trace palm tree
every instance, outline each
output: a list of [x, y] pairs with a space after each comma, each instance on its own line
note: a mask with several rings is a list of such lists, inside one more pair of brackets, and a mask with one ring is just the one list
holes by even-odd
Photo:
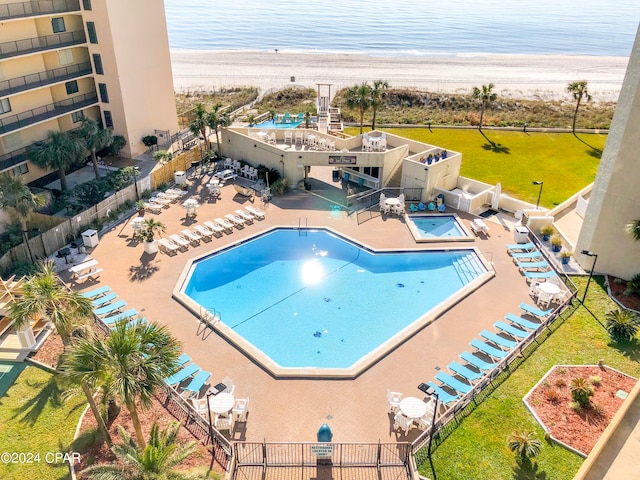
[[487, 85], [482, 85], [482, 88], [474, 87], [473, 88], [472, 96], [479, 101], [480, 105], [480, 113], [479, 130], [482, 130], [484, 112], [486, 107], [497, 99], [497, 94], [493, 92], [494, 85], [495, 84], [491, 83]]
[[110, 129], [101, 128], [96, 120], [88, 118], [82, 120], [81, 128], [78, 135], [84, 146], [90, 153], [94, 171], [96, 178], [100, 178], [99, 170], [96, 155], [97, 151], [110, 147], [113, 142], [113, 135]]
[[152, 426], [148, 444], [144, 447], [137, 447], [131, 436], [119, 425], [119, 433], [123, 443], [114, 446], [112, 450], [120, 462], [117, 464], [92, 466], [85, 471], [88, 478], [98, 480], [131, 480], [135, 479], [156, 480], [182, 480], [198, 478], [206, 478], [183, 474], [173, 469], [195, 452], [197, 442], [193, 441], [181, 445], [176, 442], [180, 426], [179, 422], [173, 421], [165, 428], [161, 430], [155, 421]]
[[24, 184], [21, 177], [17, 177], [7, 173], [0, 174], [0, 209], [12, 209], [16, 214], [20, 223], [24, 241], [32, 262], [35, 262], [29, 245], [27, 223], [32, 212], [36, 209], [45, 205], [46, 201], [44, 196], [33, 194], [30, 190], [28, 186]]
[[606, 313], [606, 328], [610, 335], [615, 340], [623, 340], [630, 341], [636, 334], [640, 326], [640, 318], [629, 310], [617, 308]]
[[508, 438], [508, 445], [510, 450], [518, 455], [522, 460], [537, 456], [541, 448], [542, 444], [536, 437], [534, 432], [522, 430], [514, 430]]
[[626, 228], [627, 233], [632, 236], [632, 238], [636, 241], [640, 241], [640, 219], [636, 219], [628, 224]]
[[138, 444], [142, 449], [146, 446], [138, 413], [139, 408], [145, 409], [150, 407], [154, 392], [164, 384], [164, 379], [179, 370], [178, 362], [181, 346], [165, 327], [150, 323], [137, 323], [131, 326], [125, 321], [118, 321], [109, 336], [104, 339], [95, 337], [90, 339], [80, 339], [78, 343], [93, 342], [92, 348], [100, 362], [95, 374], [95, 381], [102, 383], [104, 388], [122, 402], [130, 413], [134, 427]]
[[216, 103], [212, 108], [212, 110], [207, 114], [206, 121], [207, 126], [214, 131], [216, 136], [217, 152], [218, 158], [221, 158], [220, 143], [218, 128], [224, 128], [230, 125], [231, 121], [229, 116], [223, 111], [223, 107], [221, 103]]
[[203, 137], [205, 142], [205, 149], [208, 150], [208, 144], [206, 132], [207, 124], [207, 113], [205, 108], [202, 103], [197, 103], [195, 110], [195, 117], [193, 121], [189, 124], [189, 129], [194, 135]]
[[363, 132], [364, 113], [371, 107], [371, 96], [372, 88], [366, 81], [361, 84], [353, 86], [348, 89], [346, 95], [346, 102], [349, 107], [358, 110], [360, 118], [360, 134], [364, 133]]
[[587, 102], [591, 100], [591, 96], [588, 92], [588, 83], [585, 79], [581, 81], [573, 82], [567, 86], [567, 91], [572, 94], [573, 97], [576, 101], [576, 107], [574, 113], [572, 127], [572, 131], [575, 136], [576, 122], [577, 116], [580, 105], [583, 98]]
[[105, 382], [103, 375], [101, 354], [102, 350], [95, 347], [101, 343], [94, 340], [92, 335], [91, 338], [81, 339], [73, 343], [63, 355], [60, 370], [62, 378], [74, 384], [79, 385], [86, 397], [92, 412], [98, 424], [99, 429], [104, 439], [110, 446], [113, 444], [112, 440], [96, 402], [93, 392], [100, 388]]
[[23, 295], [17, 301], [10, 305], [10, 315], [15, 321], [16, 328], [34, 319], [43, 318], [48, 320], [53, 324], [65, 347], [69, 345], [73, 332], [79, 328], [87, 326], [92, 318], [93, 307], [90, 299], [81, 296], [78, 292], [70, 290], [62, 284], [54, 270], [54, 262], [49, 260], [40, 264], [39, 271], [25, 282]]
[[84, 148], [81, 142], [74, 136], [68, 132], [64, 132], [48, 131], [46, 140], [35, 142], [28, 147], [27, 152], [28, 158], [37, 166], [44, 169], [57, 169], [60, 177], [61, 188], [64, 192], [67, 188], [66, 175], [65, 171], [78, 162], [84, 157]]
[[372, 130], [375, 130], [376, 124], [377, 110], [381, 107], [382, 101], [386, 96], [389, 85], [386, 80], [377, 80], [373, 82], [373, 86], [371, 92], [371, 106], [373, 114], [372, 123]]

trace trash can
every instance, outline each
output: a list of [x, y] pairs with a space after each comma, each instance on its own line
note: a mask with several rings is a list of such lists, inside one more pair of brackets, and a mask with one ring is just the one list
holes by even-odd
[[514, 229], [514, 239], [516, 243], [527, 243], [529, 240], [529, 231], [527, 227], [523, 226], [516, 226]]
[[182, 171], [176, 171], [174, 174], [174, 180], [177, 185], [181, 185], [186, 183], [186, 172]]
[[340, 172], [339, 168], [334, 168], [332, 172], [332, 181], [334, 182], [338, 182], [340, 179]]
[[83, 231], [82, 234], [83, 246], [92, 248], [95, 247], [99, 244], [98, 231], [90, 229], [90, 230]]

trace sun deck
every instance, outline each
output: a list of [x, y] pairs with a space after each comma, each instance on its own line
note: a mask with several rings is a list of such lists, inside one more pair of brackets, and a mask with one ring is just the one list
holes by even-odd
[[[201, 368], [212, 372], [211, 385], [226, 377], [233, 379], [238, 397], [251, 398], [251, 411], [246, 430], [234, 431], [234, 440], [313, 441], [320, 424], [329, 423], [336, 441], [405, 441], [419, 435], [415, 429], [407, 437], [393, 430], [393, 418], [387, 414], [386, 389], [421, 397], [416, 385], [435, 377], [437, 367], [443, 368], [465, 350], [478, 331], [491, 326], [508, 312], [515, 311], [521, 302], [528, 299], [529, 287], [504, 248], [505, 243], [512, 243], [513, 235], [508, 224], [488, 221], [492, 236], [475, 240], [474, 244], [499, 274], [396, 347], [353, 380], [274, 378], [233, 345], [200, 322], [198, 318], [170, 296], [188, 260], [226, 245], [232, 245], [272, 226], [281, 225], [327, 226], [340, 233], [377, 249], [408, 249], [419, 248], [402, 218], [375, 218], [359, 226], [354, 216], [343, 210], [337, 214], [332, 204], [305, 191], [295, 190], [261, 207], [267, 218], [191, 248], [186, 252], [171, 256], [162, 254], [146, 255], [139, 241], [133, 240], [131, 227], [125, 222], [102, 236], [92, 254], [105, 268], [100, 278], [84, 289], [107, 284], [132, 307], [138, 309], [147, 319], [166, 325], [183, 345], [183, 349]], [[232, 185], [225, 185], [220, 200], [210, 204], [203, 195], [196, 222], [200, 223], [220, 217], [252, 202], [236, 193]], [[189, 227], [182, 206], [173, 205], [155, 216], [167, 226], [167, 235]], [[469, 243], [448, 242], [444, 248], [469, 247]], [[191, 187], [191, 194], [199, 198], [201, 187], [199, 183]], [[459, 212], [460, 219], [467, 224], [472, 217]]]

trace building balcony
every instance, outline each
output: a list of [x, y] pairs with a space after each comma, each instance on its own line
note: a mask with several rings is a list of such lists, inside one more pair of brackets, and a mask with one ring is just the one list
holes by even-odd
[[19, 150], [2, 155], [0, 155], [0, 172], [4, 171], [15, 166], [24, 162], [27, 161], [26, 148], [21, 148]]
[[77, 96], [14, 115], [0, 119], [0, 134], [5, 134], [31, 125], [75, 111], [86, 107], [98, 103], [97, 93], [93, 92]]
[[4, 4], [0, 4], [0, 21], [13, 19], [52, 14], [65, 13], [80, 11], [80, 7], [79, 0], [41, 0], [39, 1], [20, 2]]
[[0, 60], [27, 54], [86, 43], [86, 39], [84, 30], [31, 38], [15, 41], [0, 43]]
[[2, 97], [44, 86], [81, 77], [92, 73], [92, 69], [90, 61], [78, 64], [67, 66], [14, 78], [8, 80], [0, 81], [0, 97]]

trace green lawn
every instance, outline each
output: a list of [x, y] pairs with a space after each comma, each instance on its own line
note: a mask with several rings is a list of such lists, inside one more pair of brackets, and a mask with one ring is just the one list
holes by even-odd
[[[475, 129], [433, 129], [432, 132], [424, 128], [396, 128], [386, 130], [393, 134], [463, 153], [461, 175], [491, 184], [501, 182], [503, 193], [535, 204], [540, 189], [530, 182], [539, 180], [544, 182], [540, 205], [550, 208], [560, 203], [592, 182], [595, 178], [601, 152], [607, 139], [605, 134], [579, 134], [577, 137], [571, 134], [541, 133], [525, 133], [518, 131], [497, 131], [485, 130], [484, 135]], [[350, 127], [345, 130], [348, 134], [354, 135], [359, 133], [359, 128]]]
[[[544, 439], [544, 433], [523, 405], [522, 398], [554, 364], [597, 364], [598, 360], [604, 359], [605, 364], [636, 377], [640, 376], [640, 343], [637, 339], [622, 348], [612, 342], [601, 324], [605, 313], [614, 306], [602, 284], [602, 278], [597, 278], [598, 282], [591, 282], [586, 305], [595, 315], [582, 306], [551, 334], [520, 367], [464, 420], [435, 451], [432, 457], [438, 480], [475, 480], [479, 478], [506, 479], [538, 479], [571, 480], [584, 460], [560, 446], [543, 440], [543, 448], [533, 464], [534, 470], [519, 470], [506, 443], [507, 436], [516, 428], [535, 429], [539, 439]], [[430, 464], [426, 462], [420, 469], [425, 476], [431, 478]], [[583, 290], [587, 279], [574, 277], [574, 282]]]
[[58, 480], [70, 478], [68, 464], [54, 458], [55, 453], [69, 450], [78, 421], [86, 403], [83, 397], [77, 397], [64, 403], [60, 403], [60, 393], [52, 374], [34, 366], [27, 366], [20, 374], [15, 382], [0, 399], [0, 424], [2, 428], [0, 436], [0, 452], [12, 452], [30, 454], [30, 464], [6, 462], [5, 457], [0, 464], [0, 477], [4, 480]]

